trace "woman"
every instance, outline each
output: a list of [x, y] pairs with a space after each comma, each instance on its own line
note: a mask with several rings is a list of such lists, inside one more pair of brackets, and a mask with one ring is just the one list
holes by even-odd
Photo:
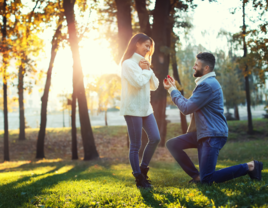
[[[157, 90], [159, 83], [159, 81], [150, 67], [151, 60], [154, 50], [154, 41], [145, 34], [139, 33], [132, 37], [122, 58], [121, 63], [122, 67], [121, 76], [122, 88], [120, 114], [124, 116], [127, 124], [130, 141], [130, 146], [129, 157], [131, 166], [133, 171], [132, 173], [136, 180], [136, 186], [139, 188], [150, 188], [151, 185], [147, 175], [149, 168], [148, 166], [158, 144], [160, 140], [160, 136], [157, 124], [154, 116], [152, 107], [150, 103], [150, 90]], [[139, 155], [138, 155], [141, 144], [142, 128], [145, 130], [148, 136], [149, 140], [144, 150], [141, 164], [139, 167]]]

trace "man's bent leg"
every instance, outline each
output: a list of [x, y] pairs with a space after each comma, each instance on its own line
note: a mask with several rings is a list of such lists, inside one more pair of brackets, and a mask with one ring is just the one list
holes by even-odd
[[179, 164], [182, 168], [188, 175], [194, 179], [199, 176], [199, 172], [195, 167], [193, 163], [190, 159], [188, 155], [182, 150], [192, 148], [197, 148], [197, 137], [196, 132], [191, 132], [186, 134], [185, 134], [175, 138], [171, 139], [166, 142], [166, 146], [174, 158]]
[[210, 184], [214, 182], [218, 183], [230, 180], [247, 174], [248, 170], [248, 166], [246, 163], [226, 168], [216, 171], [215, 170], [216, 164], [220, 149], [223, 147], [226, 142], [227, 138], [223, 137], [213, 137], [211, 138], [205, 138], [198, 142], [199, 165], [200, 169], [200, 178], [202, 183], [206, 183]]

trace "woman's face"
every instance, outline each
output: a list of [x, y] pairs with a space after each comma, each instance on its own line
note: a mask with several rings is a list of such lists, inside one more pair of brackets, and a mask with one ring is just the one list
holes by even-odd
[[151, 45], [151, 41], [149, 40], [144, 41], [146, 42], [140, 43], [138, 42], [136, 45], [136, 53], [140, 54], [141, 56], [145, 57], [146, 55], [150, 50]]

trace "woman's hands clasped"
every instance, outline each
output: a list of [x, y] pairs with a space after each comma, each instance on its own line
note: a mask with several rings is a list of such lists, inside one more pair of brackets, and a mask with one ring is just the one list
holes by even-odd
[[150, 70], [150, 64], [146, 59], [143, 59], [139, 62], [139, 66], [142, 68], [140, 69], [146, 70]]

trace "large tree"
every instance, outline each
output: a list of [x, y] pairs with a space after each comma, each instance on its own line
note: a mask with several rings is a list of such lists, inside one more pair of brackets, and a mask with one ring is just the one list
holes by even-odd
[[[176, 0], [155, 0], [155, 7], [153, 11], [149, 12], [146, 7], [146, 0], [135, 0], [137, 10], [139, 19], [140, 27], [141, 31], [151, 36], [155, 42], [155, 52], [153, 56], [152, 62], [152, 66], [154, 71], [160, 82], [159, 88], [154, 92], [152, 92], [152, 99], [151, 99], [154, 112], [160, 132], [161, 140], [160, 145], [164, 147], [165, 141], [167, 124], [165, 119], [166, 115], [166, 101], [167, 91], [163, 88], [162, 82], [167, 75], [169, 67], [171, 50], [171, 44], [174, 44], [171, 40], [171, 34], [173, 31], [175, 11], [174, 8], [186, 11], [188, 8], [188, 4], [192, 4], [192, 0], [187, 2]], [[185, 131], [187, 123], [182, 114], [183, 128], [184, 133]], [[153, 23], [151, 26], [149, 21], [151, 12], [153, 19]], [[173, 67], [176, 67], [173, 57]], [[179, 80], [179, 78], [175, 72], [177, 80]]]
[[152, 37], [155, 42], [155, 51], [152, 60], [152, 64], [154, 72], [160, 82], [158, 89], [152, 93], [151, 101], [154, 110], [154, 114], [157, 122], [160, 133], [161, 139], [160, 145], [163, 146], [165, 145], [166, 131], [167, 126], [166, 119], [166, 100], [167, 92], [164, 88], [162, 82], [168, 74], [169, 65], [170, 59], [169, 49], [170, 45], [170, 33], [168, 33], [169, 29], [169, 19], [170, 5], [170, 1], [162, 0], [156, 0], [155, 7], [153, 14], [154, 21], [152, 27]]
[[155, 7], [153, 13], [153, 24], [151, 28], [149, 20], [149, 14], [147, 9], [145, 0], [135, 0], [136, 7], [138, 14], [141, 31], [142, 32], [146, 33], [152, 37], [155, 43], [155, 51], [152, 60], [152, 66], [153, 70], [160, 82], [159, 88], [155, 91], [151, 93], [151, 102], [154, 110], [154, 114], [160, 131], [161, 140], [160, 145], [164, 147], [166, 132], [166, 118], [165, 120], [166, 99], [167, 91], [163, 88], [162, 82], [168, 73], [169, 63], [169, 50], [168, 52], [169, 44], [169, 35], [167, 31], [169, 22], [170, 1], [164, 0], [155, 0]]
[[9, 153], [9, 149], [8, 130], [8, 118], [7, 93], [7, 72], [8, 60], [9, 52], [7, 42], [7, 2], [8, 1], [4, 0], [1, 6], [2, 6], [2, 18], [3, 22], [2, 27], [2, 36], [1, 51], [3, 55], [3, 63], [1, 67], [1, 71], [3, 76], [3, 98], [4, 104], [3, 102], [4, 108], [4, 161], [8, 161], [10, 160]]
[[96, 148], [92, 129], [89, 118], [86, 98], [84, 85], [82, 68], [81, 63], [79, 49], [79, 44], [78, 46], [79, 41], [77, 33], [74, 9], [75, 0], [64, 0], [63, 3], [64, 13], [66, 17], [68, 29], [70, 48], [71, 46], [73, 61], [73, 71], [74, 69], [73, 77], [74, 81], [73, 85], [74, 91], [78, 101], [79, 113], [81, 128], [81, 133], [83, 142], [84, 150], [84, 160], [88, 160], [96, 158], [99, 156]]
[[117, 16], [118, 36], [118, 51], [117, 62], [119, 62], [127, 46], [129, 41], [132, 36], [132, 27], [131, 20], [132, 22], [131, 15], [131, 0], [115, 0], [117, 9], [117, 13], [116, 11]]

